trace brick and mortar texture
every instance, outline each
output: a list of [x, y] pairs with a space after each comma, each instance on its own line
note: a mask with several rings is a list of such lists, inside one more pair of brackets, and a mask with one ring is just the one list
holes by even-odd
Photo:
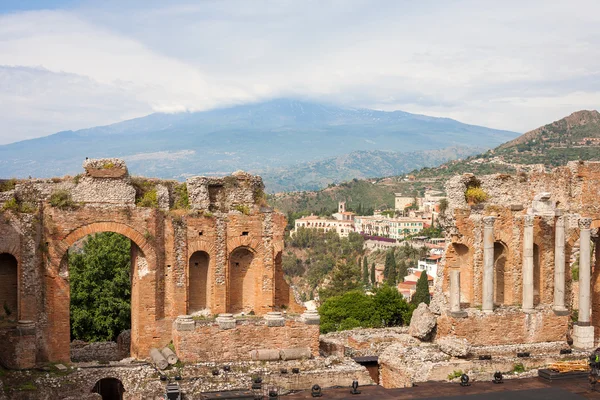
[[[3, 295], [18, 305], [8, 319], [32, 321], [35, 327], [35, 362], [69, 362], [70, 355], [68, 248], [88, 235], [110, 231], [123, 235], [132, 240], [132, 303], [131, 356], [145, 360], [151, 347], [163, 347], [173, 340], [172, 325], [177, 316], [190, 313], [189, 305], [190, 293], [201, 285], [206, 294], [205, 311], [215, 314], [241, 310], [259, 315], [282, 308], [301, 313], [302, 307], [294, 302], [288, 285], [282, 278], [281, 255], [286, 221], [284, 216], [261, 204], [263, 185], [261, 178], [240, 172], [224, 178], [191, 177], [187, 182], [190, 204], [190, 210], [170, 210], [174, 200], [171, 189], [176, 182], [152, 180], [157, 190], [159, 207], [155, 208], [136, 206], [136, 191], [124, 162], [115, 158], [84, 161], [85, 173], [75, 178], [38, 179], [18, 181], [14, 190], [0, 193], [0, 252], [14, 257], [17, 265], [16, 282], [2, 282]], [[190, 259], [195, 252], [204, 252], [209, 261], [204, 281], [190, 281]], [[230, 255], [243, 250], [251, 260], [252, 282], [239, 275], [230, 265]], [[71, 209], [61, 209], [50, 206], [49, 198], [59, 190], [66, 191], [77, 205]], [[14, 200], [34, 206], [34, 211], [24, 212], [3, 208], [4, 203]], [[240, 310], [231, 310], [231, 287], [241, 288], [243, 303], [235, 304]], [[10, 364], [18, 368], [27, 368], [32, 360], [17, 356]], [[6, 262], [0, 257], [0, 276], [11, 276], [11, 262]], [[14, 337], [8, 332], [1, 337]], [[211, 338], [203, 337], [203, 345]]]
[[215, 321], [196, 321], [194, 331], [178, 330], [176, 326], [173, 331], [173, 341], [177, 354], [181, 361], [186, 362], [200, 360], [210, 360], [221, 362], [240, 360], [251, 360], [250, 354], [252, 350], [273, 349], [279, 350], [293, 348], [309, 348], [314, 357], [319, 356], [319, 325], [308, 325], [296, 318], [287, 318], [284, 326], [267, 326], [265, 319], [250, 318], [238, 320], [234, 329], [221, 329]]
[[[561, 215], [565, 220], [566, 237], [565, 250], [565, 303], [569, 310], [577, 309], [573, 302], [573, 285], [569, 261], [573, 247], [579, 236], [578, 218], [592, 218], [592, 239], [599, 248], [598, 229], [600, 222], [600, 162], [572, 162], [548, 172], [540, 171], [512, 175], [500, 174], [481, 176], [466, 174], [452, 178], [446, 184], [448, 207], [439, 220], [445, 229], [448, 245], [439, 272], [431, 307], [438, 315], [437, 337], [450, 336], [466, 338], [473, 344], [486, 345], [564, 341], [570, 336], [570, 315], [556, 315], [552, 310], [554, 295], [554, 228], [556, 219]], [[494, 216], [495, 263], [494, 268], [494, 313], [488, 314], [481, 313], [483, 283], [483, 217]], [[523, 295], [523, 228], [525, 215], [534, 215], [534, 299], [535, 311], [531, 314], [522, 313], [521, 306]], [[449, 271], [453, 269], [461, 270], [461, 308], [467, 311], [467, 318], [455, 318], [449, 315]], [[592, 259], [592, 324], [596, 326], [596, 340], [600, 338], [600, 295], [600, 256]], [[464, 196], [468, 185], [477, 181], [489, 197], [483, 204], [468, 205]], [[550, 193], [550, 200], [542, 204], [534, 200], [534, 196], [545, 192]], [[496, 259], [504, 263], [504, 272]]]

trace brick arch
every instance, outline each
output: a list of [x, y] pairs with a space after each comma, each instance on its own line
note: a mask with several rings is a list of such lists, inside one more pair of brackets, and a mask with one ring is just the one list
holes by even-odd
[[204, 240], [196, 240], [188, 242], [188, 247], [187, 251], [189, 256], [198, 251], [203, 251], [209, 254], [210, 257], [214, 257], [216, 247], [215, 243]]
[[8, 245], [10, 244], [4, 242], [0, 242], [0, 254], [4, 253], [12, 255], [17, 261], [19, 264], [20, 262], [20, 247], [18, 244]]
[[254, 253], [261, 253], [263, 249], [262, 241], [260, 237], [256, 238], [249, 236], [236, 236], [238, 237], [229, 238], [227, 245], [228, 250], [229, 254], [233, 253], [236, 250], [241, 247], [247, 248]]
[[75, 242], [89, 235], [105, 232], [113, 232], [118, 233], [132, 240], [142, 251], [147, 258], [151, 257], [156, 261], [156, 254], [152, 246], [142, 234], [130, 226], [119, 222], [114, 222], [92, 222], [91, 224], [80, 226], [69, 233], [58, 245], [58, 251], [60, 256], [64, 255]]
[[[460, 299], [461, 303], [466, 303], [470, 306], [473, 301], [473, 276], [474, 272], [473, 259], [474, 254], [471, 246], [466, 243], [458, 242], [452, 242], [447, 248], [445, 256], [445, 267], [449, 270], [460, 270]], [[444, 273], [444, 279], [442, 283], [444, 292], [449, 290], [449, 273]]]
[[273, 243], [274, 254], [276, 254], [283, 251], [284, 247], [284, 241], [282, 240], [274, 240]]
[[132, 260], [142, 252], [147, 266], [143, 274], [138, 275], [134, 270], [132, 277], [137, 276], [132, 280], [131, 297], [131, 356], [136, 357], [147, 354], [149, 348], [153, 346], [153, 339], [155, 335], [153, 323], [157, 315], [157, 256], [152, 244], [139, 232], [127, 224], [112, 222], [96, 222], [81, 226], [73, 230], [57, 243], [49, 247], [50, 265], [50, 270], [45, 283], [45, 290], [47, 294], [46, 312], [48, 316], [48, 324], [44, 328], [46, 337], [51, 339], [46, 342], [47, 359], [65, 362], [70, 362], [70, 334], [69, 330], [70, 302], [70, 287], [68, 279], [60, 274], [60, 268], [66, 261], [69, 249], [74, 243], [88, 235], [105, 232], [112, 232], [120, 234], [131, 240], [136, 246], [132, 246]]

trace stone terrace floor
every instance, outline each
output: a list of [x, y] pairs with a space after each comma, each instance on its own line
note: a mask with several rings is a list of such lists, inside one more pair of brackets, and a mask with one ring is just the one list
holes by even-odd
[[[356, 400], [367, 399], [371, 400], [380, 399], [434, 399], [443, 398], [447, 400], [452, 399], [469, 399], [476, 400], [481, 399], [498, 400], [502, 399], [513, 400], [527, 399], [544, 400], [600, 399], [600, 383], [593, 392], [586, 378], [581, 378], [549, 382], [541, 378], [528, 378], [507, 380], [501, 384], [494, 384], [490, 382], [473, 382], [471, 386], [462, 387], [457, 383], [447, 383], [431, 382], [421, 383], [412, 388], [394, 389], [386, 389], [380, 386], [368, 386], [360, 387], [361, 394], [357, 395], [350, 394], [350, 388], [330, 388], [322, 390], [323, 395], [320, 399], [348, 399]], [[313, 399], [309, 390], [282, 397], [282, 399]]]

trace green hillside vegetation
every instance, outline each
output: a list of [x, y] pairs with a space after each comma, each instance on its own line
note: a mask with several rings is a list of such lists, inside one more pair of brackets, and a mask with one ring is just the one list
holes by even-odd
[[[323, 232], [311, 229], [300, 228], [293, 236], [286, 235], [285, 246], [286, 250], [283, 255], [282, 263], [284, 272], [300, 290], [303, 300], [312, 299], [318, 292], [322, 299], [331, 296], [335, 296], [354, 289], [362, 288], [361, 275], [358, 261], [364, 252], [363, 247], [364, 240], [362, 236], [356, 233], [352, 233], [346, 238], [340, 238], [335, 231]], [[326, 280], [330, 281], [328, 285], [323, 285]]]

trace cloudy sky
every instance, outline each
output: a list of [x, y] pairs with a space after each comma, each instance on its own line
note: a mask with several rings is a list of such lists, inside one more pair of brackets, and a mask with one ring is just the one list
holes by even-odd
[[206, 0], [202, 1], [114, 0], [83, 1], [69, 0], [0, 0], [0, 144], [51, 134], [58, 131], [107, 124], [156, 112], [194, 111], [279, 97], [295, 97], [357, 107], [404, 111], [455, 118], [463, 122], [523, 132], [565, 116], [576, 110], [600, 108], [600, 2], [579, 0], [562, 1], [400, 0]]

